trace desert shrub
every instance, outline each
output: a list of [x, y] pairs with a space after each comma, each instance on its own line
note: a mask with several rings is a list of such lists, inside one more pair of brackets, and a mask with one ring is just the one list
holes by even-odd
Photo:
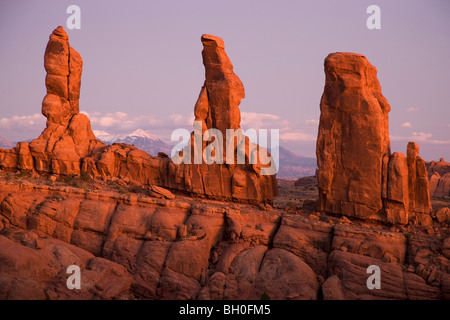
[[128, 194], [129, 192], [129, 190], [123, 186], [119, 185], [116, 186], [116, 187], [119, 193], [122, 194]]
[[285, 208], [287, 209], [290, 209], [295, 210], [297, 207], [296, 203], [292, 201], [290, 201], [288, 202], [287, 203]]
[[24, 177], [28, 175], [30, 171], [28, 170], [20, 170], [19, 175], [19, 177]]
[[69, 174], [63, 178], [66, 184], [73, 187], [78, 188], [85, 190], [88, 190], [88, 184], [80, 177], [75, 176], [71, 174]]
[[270, 296], [265, 292], [261, 295], [260, 300], [271, 300]]
[[76, 179], [74, 175], [73, 174], [69, 174], [63, 177], [65, 183], [69, 184], [70, 185], [76, 184], [75, 183]]
[[140, 193], [142, 192], [142, 188], [139, 186], [133, 183], [132, 182], [128, 188], [128, 191], [134, 193]]
[[92, 179], [91, 178], [88, 172], [86, 171], [81, 171], [80, 176], [80, 180], [84, 181], [88, 181]]

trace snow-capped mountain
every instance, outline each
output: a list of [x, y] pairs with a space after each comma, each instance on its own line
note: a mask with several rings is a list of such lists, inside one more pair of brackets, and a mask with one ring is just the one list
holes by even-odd
[[10, 141], [9, 140], [5, 138], [0, 136], [0, 148], [5, 149], [10, 149], [14, 147], [16, 145]]
[[106, 131], [96, 130], [93, 131], [96, 137], [101, 141], [107, 144], [120, 143], [124, 143], [128, 144], [133, 145], [145, 151], [151, 155], [156, 156], [159, 152], [163, 152], [170, 155], [172, 147], [167, 144], [163, 141], [151, 135], [147, 132], [141, 129], [137, 129], [137, 130], [129, 134], [110, 134]]
[[[107, 144], [122, 143], [133, 145], [147, 152], [152, 156], [156, 156], [159, 152], [163, 152], [170, 156], [171, 154], [172, 147], [163, 141], [153, 136], [144, 130], [139, 129], [129, 134], [110, 134], [104, 131], [96, 130], [93, 131], [97, 138]], [[305, 176], [311, 176], [315, 174], [315, 170], [317, 166], [315, 158], [310, 158], [297, 155], [286, 149], [287, 148], [279, 147], [279, 165], [280, 167], [277, 174], [277, 178], [296, 179]]]

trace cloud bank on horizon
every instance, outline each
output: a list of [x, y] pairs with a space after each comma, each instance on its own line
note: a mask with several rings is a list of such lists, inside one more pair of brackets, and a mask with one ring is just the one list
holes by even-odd
[[[139, 117], [133, 117], [124, 112], [102, 113], [97, 111], [90, 113], [86, 111], [79, 111], [90, 118], [92, 128], [95, 134], [104, 137], [108, 135], [112, 137], [129, 134], [141, 130], [153, 138], [159, 139], [170, 145], [177, 143], [170, 140], [171, 134], [176, 128], [183, 128], [191, 130], [194, 119], [193, 113], [187, 115], [173, 114], [162, 120], [150, 115], [143, 115]], [[252, 129], [280, 129], [280, 145], [289, 149], [294, 153], [301, 154], [298, 150], [297, 143], [314, 147], [317, 139], [317, 129], [319, 121], [315, 119], [308, 119], [300, 122], [284, 120], [279, 116], [272, 114], [249, 112], [241, 112], [241, 125], [243, 130]], [[0, 135], [14, 142], [32, 139], [38, 136], [45, 126], [45, 116], [37, 113], [27, 116], [14, 116], [10, 118], [0, 117]], [[405, 136], [391, 135], [390, 140], [395, 143], [413, 141], [423, 144], [439, 145], [450, 148], [450, 139], [446, 140], [435, 139], [431, 133], [413, 131], [411, 135]], [[405, 122], [400, 127], [412, 127], [411, 123]], [[306, 156], [314, 156], [310, 154]]]

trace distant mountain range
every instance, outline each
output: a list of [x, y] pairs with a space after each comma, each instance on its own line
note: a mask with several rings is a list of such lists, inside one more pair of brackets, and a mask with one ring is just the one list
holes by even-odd
[[[171, 154], [172, 146], [159, 139], [154, 137], [147, 132], [141, 129], [139, 129], [129, 134], [110, 134], [104, 131], [96, 130], [93, 131], [97, 138], [107, 144], [120, 143], [124, 143], [136, 146], [140, 149], [145, 151], [151, 155], [156, 156], [159, 152], [163, 152], [170, 156]], [[297, 179], [301, 177], [314, 175], [317, 166], [315, 158], [311, 158], [300, 156], [283, 147], [279, 147], [279, 169], [277, 174], [277, 178], [292, 179]], [[12, 149], [16, 144], [3, 137], [0, 137], [0, 148], [5, 149]]]
[[[122, 143], [133, 145], [155, 156], [160, 152], [164, 152], [170, 156], [172, 147], [160, 139], [154, 137], [147, 132], [141, 129], [139, 129], [129, 134], [110, 134], [104, 131], [94, 130], [94, 133], [98, 139], [107, 144]], [[315, 158], [304, 157], [296, 154], [283, 147], [279, 147], [279, 165], [280, 167], [277, 174], [277, 178], [292, 179], [297, 179], [301, 177], [314, 175], [317, 166]]]
[[5, 149], [10, 149], [16, 146], [15, 145], [15, 144], [9, 140], [5, 138], [0, 136], [0, 148]]
[[171, 151], [172, 147], [167, 144], [163, 141], [159, 139], [154, 137], [142, 129], [138, 129], [130, 134], [110, 134], [104, 131], [95, 130], [93, 131], [97, 138], [101, 141], [107, 144], [120, 143], [125, 143], [139, 148], [140, 149], [145, 151], [151, 155], [156, 156], [160, 152], [164, 152], [170, 156]]
[[277, 178], [292, 179], [297, 179], [301, 177], [310, 176], [314, 176], [317, 166], [316, 158], [311, 158], [298, 155], [292, 152], [285, 148], [280, 146], [279, 149], [279, 169], [277, 173]]

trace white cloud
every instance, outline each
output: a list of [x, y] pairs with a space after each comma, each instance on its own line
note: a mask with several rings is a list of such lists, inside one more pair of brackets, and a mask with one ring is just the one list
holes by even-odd
[[409, 112], [414, 112], [419, 110], [419, 108], [417, 107], [409, 107], [411, 108], [407, 108], [406, 111]]
[[41, 114], [35, 113], [35, 114], [23, 116], [14, 116], [10, 118], [8, 118], [4, 117], [0, 118], [0, 129], [16, 129], [33, 127], [45, 125], [45, 117]]
[[431, 139], [433, 135], [431, 133], [417, 132], [413, 132], [412, 136], [407, 136], [409, 137], [391, 135], [390, 138], [393, 141], [412, 141], [425, 143], [432, 144], [450, 144], [450, 140]]
[[93, 123], [95, 123], [102, 127], [109, 127], [114, 126], [119, 123], [120, 123], [120, 120], [116, 118], [109, 116], [104, 116], [106, 117], [102, 117], [97, 121], [93, 121]]
[[[80, 111], [90, 119], [92, 129], [99, 135], [112, 134], [110, 135], [124, 134], [128, 134], [138, 129], [144, 130], [163, 141], [170, 142], [170, 138], [173, 131], [178, 128], [193, 129], [194, 116], [193, 112], [185, 115], [179, 114], [175, 114], [159, 119], [149, 115], [146, 115], [134, 117], [124, 112], [115, 112], [103, 113], [96, 111]], [[303, 122], [294, 120], [292, 121], [284, 120], [279, 116], [274, 114], [250, 112], [241, 112], [241, 126], [243, 130], [254, 129], [278, 129], [280, 134], [280, 141], [297, 142], [307, 142], [312, 143], [316, 141], [316, 132], [318, 120], [308, 119]], [[10, 118], [0, 118], [0, 136], [4, 136], [13, 141], [24, 139], [36, 138], [45, 127], [45, 117], [40, 114], [35, 114], [26, 116], [14, 116]]]
[[248, 129], [250, 128], [255, 129], [276, 129], [288, 125], [288, 121], [282, 120], [279, 116], [272, 114], [263, 113], [245, 112], [241, 112], [241, 127]]
[[412, 126], [413, 125], [409, 122], [404, 122], [401, 126], [401, 127], [406, 128], [411, 128]]
[[100, 130], [104, 130], [109, 129], [117, 131], [124, 131], [135, 130], [139, 128], [143, 128], [146, 129], [152, 127], [159, 126], [162, 124], [161, 120], [157, 119], [152, 116], [147, 115], [136, 117], [130, 117], [127, 113], [121, 112], [108, 113], [104, 114], [97, 112], [89, 113], [85, 111], [79, 112], [87, 115], [91, 122], [92, 127]]
[[31, 115], [20, 116], [4, 117], [0, 118], [0, 135], [12, 141], [17, 141], [30, 139], [35, 138], [40, 134], [45, 127], [46, 119], [42, 114], [36, 113]]
[[418, 141], [426, 141], [433, 136], [431, 135], [433, 134], [421, 132], [413, 132], [413, 138], [417, 140]]
[[188, 116], [187, 116], [179, 114], [173, 114], [169, 116], [169, 118], [172, 122], [174, 124], [180, 126], [192, 126], [193, 123], [195, 118], [193, 113], [192, 113]]
[[315, 119], [307, 119], [309, 120], [305, 120], [305, 124], [309, 126], [318, 126], [319, 124], [319, 120]]
[[316, 141], [316, 136], [314, 135], [302, 132], [299, 130], [295, 130], [297, 131], [286, 132], [280, 133], [280, 140], [285, 141], [295, 141], [308, 142], [312, 142]]

